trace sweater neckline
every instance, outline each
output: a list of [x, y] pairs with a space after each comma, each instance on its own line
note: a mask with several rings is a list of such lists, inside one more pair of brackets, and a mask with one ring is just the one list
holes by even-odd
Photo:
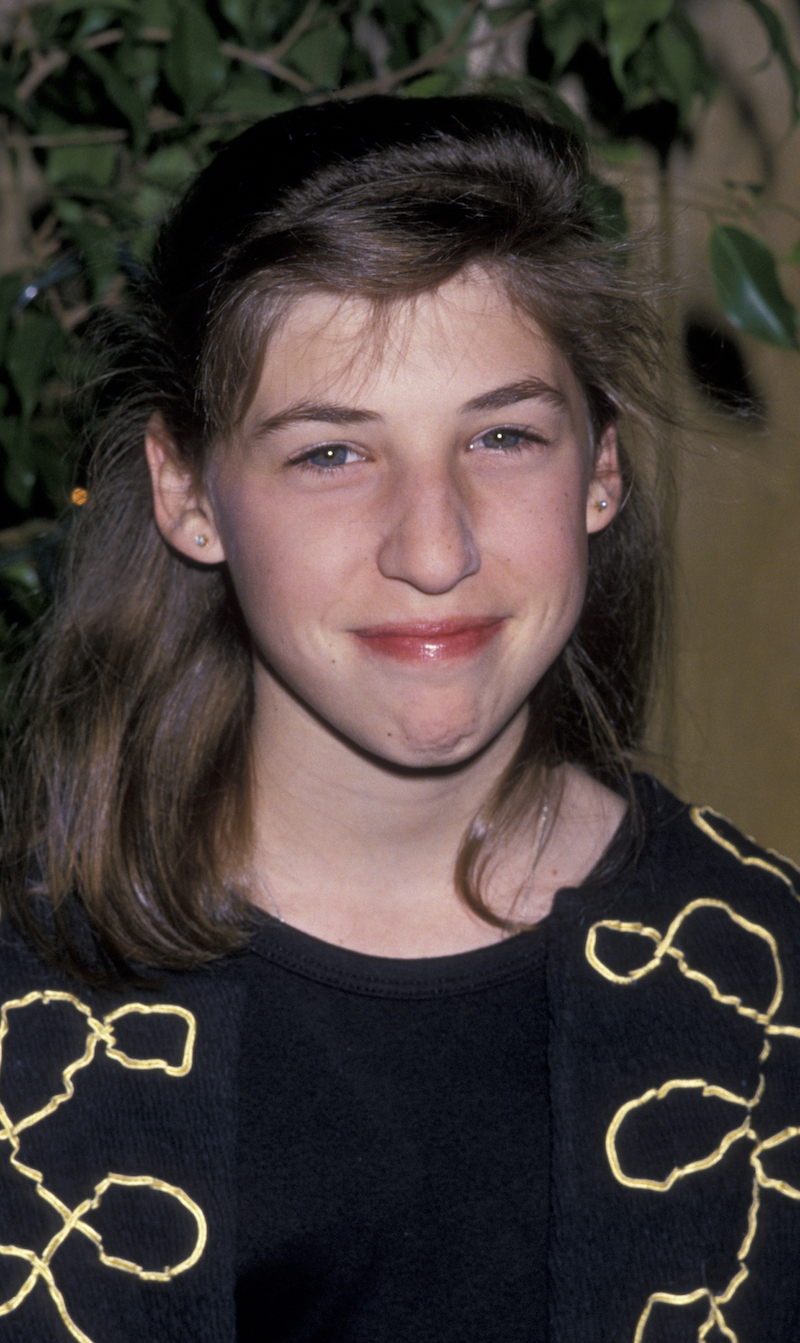
[[[544, 963], [549, 928], [554, 921], [599, 888], [591, 879], [575, 887], [564, 887], [557, 891], [549, 914], [537, 924], [510, 937], [488, 945], [448, 955], [419, 958], [393, 958], [364, 953], [327, 942], [281, 921], [261, 909], [254, 911], [255, 929], [247, 954], [280, 965], [288, 971], [323, 984], [371, 996], [436, 997], [479, 990], [525, 975]], [[640, 863], [653, 841], [656, 815], [670, 795], [656, 780], [646, 775], [634, 776], [634, 787], [643, 818], [644, 834]]]

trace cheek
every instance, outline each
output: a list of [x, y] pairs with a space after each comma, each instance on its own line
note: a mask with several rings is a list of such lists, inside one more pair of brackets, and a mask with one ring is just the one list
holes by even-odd
[[218, 523], [233, 587], [250, 633], [262, 656], [287, 670], [305, 655], [324, 651], [326, 616], [337, 603], [344, 586], [341, 558], [336, 547], [325, 543], [277, 509], [249, 509], [241, 500], [238, 506], [220, 510]]
[[505, 513], [501, 524], [495, 527], [497, 553], [503, 554], [512, 568], [558, 582], [568, 581], [571, 576], [579, 583], [583, 583], [588, 557], [588, 541], [585, 519], [585, 505], [580, 491], [566, 489], [525, 502], [519, 501]]

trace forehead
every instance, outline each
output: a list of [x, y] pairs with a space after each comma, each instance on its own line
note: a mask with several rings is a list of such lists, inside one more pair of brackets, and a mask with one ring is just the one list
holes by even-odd
[[333, 396], [358, 400], [387, 394], [391, 389], [423, 385], [457, 397], [468, 385], [478, 392], [531, 374], [553, 385], [575, 411], [586, 412], [582, 390], [564, 355], [533, 317], [512, 304], [501, 284], [481, 271], [456, 276], [437, 289], [379, 305], [366, 298], [318, 292], [305, 295], [294, 302], [269, 340], [253, 401], [244, 420], [269, 408], [272, 412], [300, 399]]

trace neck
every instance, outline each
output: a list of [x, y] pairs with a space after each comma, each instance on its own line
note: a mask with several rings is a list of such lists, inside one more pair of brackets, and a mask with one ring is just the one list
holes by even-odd
[[517, 750], [525, 724], [524, 711], [479, 754], [460, 766], [418, 771], [394, 767], [358, 749], [314, 718], [302, 703], [282, 704], [280, 713], [271, 712], [269, 699], [257, 703], [254, 737], [254, 833], [252, 898], [270, 912], [327, 940], [395, 955], [440, 955], [497, 940], [498, 931], [470, 912], [454, 890], [454, 866], [464, 832]]
[[[492, 743], [460, 766], [416, 771], [394, 767], [356, 748], [294, 701], [275, 712], [257, 699], [254, 738], [254, 840], [248, 882], [252, 900], [270, 913], [323, 940], [377, 955], [408, 957], [447, 955], [496, 942], [504, 933], [468, 909], [455, 887], [455, 863], [465, 832], [517, 751], [525, 728], [527, 708], [520, 711]], [[504, 843], [488, 877], [488, 903], [499, 915], [532, 924], [549, 913], [556, 890], [582, 881], [607, 847], [624, 813], [623, 801], [576, 768], [564, 765], [549, 780], [555, 805], [543, 828], [541, 805]], [[546, 842], [531, 877], [542, 836]]]

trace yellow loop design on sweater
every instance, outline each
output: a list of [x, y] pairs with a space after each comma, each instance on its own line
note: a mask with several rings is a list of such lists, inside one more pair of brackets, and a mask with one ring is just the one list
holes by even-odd
[[[18, 1308], [40, 1279], [44, 1283], [69, 1334], [81, 1343], [93, 1343], [71, 1316], [51, 1265], [55, 1254], [73, 1232], [84, 1236], [94, 1244], [100, 1261], [106, 1267], [136, 1275], [144, 1281], [166, 1282], [195, 1265], [202, 1255], [207, 1239], [207, 1224], [201, 1208], [185, 1191], [155, 1176], [109, 1173], [82, 1202], [70, 1209], [45, 1183], [44, 1173], [25, 1163], [20, 1156], [20, 1135], [49, 1116], [74, 1096], [74, 1076], [92, 1064], [98, 1047], [103, 1045], [107, 1057], [128, 1070], [160, 1070], [172, 1077], [183, 1077], [191, 1070], [197, 1025], [192, 1013], [179, 1005], [127, 1003], [98, 1019], [92, 1009], [71, 993], [55, 990], [33, 991], [22, 997], [5, 1002], [0, 1009], [0, 1078], [3, 1043], [9, 1031], [9, 1015], [37, 1003], [65, 1003], [84, 1017], [87, 1029], [83, 1053], [64, 1068], [61, 1075], [62, 1089], [51, 1096], [45, 1105], [14, 1123], [0, 1100], [0, 1143], [9, 1143], [9, 1165], [33, 1184], [37, 1195], [59, 1214], [61, 1225], [40, 1254], [24, 1246], [0, 1244], [0, 1256], [20, 1259], [31, 1267], [20, 1289], [0, 1305], [0, 1320]], [[132, 1261], [106, 1253], [101, 1236], [86, 1217], [99, 1206], [110, 1187], [147, 1187], [175, 1200], [195, 1222], [195, 1241], [192, 1250], [182, 1261], [159, 1270], [147, 1270]], [[186, 1027], [180, 1061], [172, 1064], [160, 1057], [132, 1058], [118, 1047], [113, 1028], [115, 1022], [130, 1014], [177, 1017]]]
[[[716, 1165], [733, 1145], [742, 1141], [751, 1145], [749, 1161], [753, 1174], [747, 1221], [736, 1257], [736, 1268], [723, 1291], [715, 1293], [703, 1285], [687, 1293], [654, 1292], [647, 1300], [639, 1318], [632, 1343], [646, 1343], [647, 1327], [654, 1305], [661, 1304], [681, 1308], [704, 1301], [709, 1310], [695, 1337], [702, 1343], [714, 1329], [731, 1343], [741, 1343], [725, 1318], [724, 1309], [750, 1274], [746, 1262], [757, 1229], [762, 1189], [773, 1189], [789, 1198], [800, 1201], [800, 1188], [765, 1174], [762, 1154], [800, 1136], [800, 1123], [761, 1139], [753, 1119], [764, 1094], [765, 1080], [762, 1074], [753, 1097], [739, 1095], [699, 1078], [673, 1078], [620, 1106], [606, 1133], [605, 1149], [609, 1165], [617, 1181], [628, 1188], [666, 1194], [678, 1181]], [[636, 922], [603, 919], [592, 926], [586, 939], [586, 956], [593, 969], [611, 983], [625, 987], [656, 972], [666, 963], [673, 962], [683, 977], [705, 988], [713, 1001], [762, 1027], [763, 1045], [758, 1062], [765, 1062], [770, 1052], [770, 1038], [781, 1035], [800, 1038], [800, 1027], [774, 1021], [784, 994], [784, 976], [776, 940], [768, 930], [741, 915], [726, 902], [715, 898], [699, 898], [688, 903], [674, 918], [665, 932]], [[698, 1091], [703, 1099], [720, 1099], [745, 1111], [741, 1122], [727, 1131], [712, 1152], [681, 1167], [674, 1168], [664, 1180], [637, 1177], [623, 1171], [617, 1151], [618, 1133], [629, 1115], [678, 1091]], [[764, 1011], [734, 994], [722, 992], [709, 976], [692, 967], [678, 944], [679, 932], [698, 910], [718, 909], [745, 932], [767, 945], [773, 965], [772, 998]], [[778, 857], [744, 854], [714, 823], [725, 820], [711, 810], [694, 808], [690, 813], [691, 820], [707, 836], [745, 866], [758, 867], [780, 880], [797, 899], [797, 888], [787, 869], [795, 866]], [[633, 970], [620, 975], [602, 960], [597, 947], [598, 933], [603, 929], [640, 938], [651, 947], [647, 961]]]

